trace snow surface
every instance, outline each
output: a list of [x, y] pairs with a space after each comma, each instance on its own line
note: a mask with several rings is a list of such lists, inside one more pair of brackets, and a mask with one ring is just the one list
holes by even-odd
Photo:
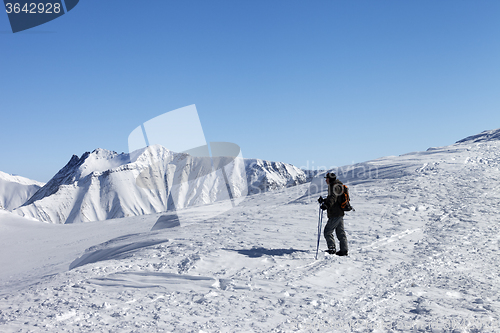
[[249, 196], [241, 204], [217, 216], [207, 218], [221, 203], [184, 209], [189, 221], [156, 231], [150, 231], [162, 214], [152, 214], [97, 222], [66, 225], [35, 222], [5, 211], [0, 212], [0, 332], [393, 332], [500, 332], [500, 226], [499, 221], [500, 141], [493, 140], [476, 143], [471, 141], [395, 157], [388, 157], [336, 170], [349, 187], [355, 212], [346, 214], [345, 225], [350, 248], [347, 258], [323, 254], [315, 261], [318, 215], [317, 196], [325, 194], [321, 174], [310, 183]]
[[25, 202], [45, 184], [24, 177], [11, 175], [0, 171], [0, 207], [8, 210], [12, 210], [19, 207]]

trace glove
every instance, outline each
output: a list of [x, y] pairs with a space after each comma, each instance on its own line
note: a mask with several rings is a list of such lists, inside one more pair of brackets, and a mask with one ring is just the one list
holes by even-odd
[[320, 207], [322, 210], [327, 210], [327, 207], [323, 202]]
[[324, 201], [324, 200], [321, 195], [318, 200], [318, 203], [322, 204]]

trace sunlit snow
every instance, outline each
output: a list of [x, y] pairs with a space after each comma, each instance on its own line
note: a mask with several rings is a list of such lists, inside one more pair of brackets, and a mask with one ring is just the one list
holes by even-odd
[[250, 195], [239, 205], [215, 217], [205, 218], [219, 203], [184, 208], [188, 221], [158, 231], [150, 231], [162, 213], [68, 225], [43, 223], [0, 209], [0, 332], [387, 332], [498, 332], [500, 328], [500, 219], [500, 140], [479, 140], [475, 138], [457, 144], [399, 156], [387, 157], [334, 170], [349, 187], [355, 212], [346, 213], [345, 224], [350, 250], [347, 258], [321, 253], [318, 260], [314, 260], [319, 216], [317, 197], [326, 193], [321, 174], [311, 182]]

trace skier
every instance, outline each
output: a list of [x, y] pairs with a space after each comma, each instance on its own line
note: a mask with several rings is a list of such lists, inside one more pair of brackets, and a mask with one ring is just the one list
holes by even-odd
[[[343, 185], [341, 181], [339, 181], [334, 173], [326, 173], [325, 180], [328, 185], [328, 195], [325, 199], [320, 196], [318, 201], [322, 210], [327, 210], [328, 221], [324, 229], [324, 235], [328, 248], [327, 252], [330, 254], [335, 254], [341, 256], [348, 256], [348, 246], [346, 234], [344, 228], [344, 212], [340, 206], [340, 200], [336, 200], [343, 194]], [[336, 252], [336, 247], [333, 232], [335, 231], [340, 244], [340, 251]]]

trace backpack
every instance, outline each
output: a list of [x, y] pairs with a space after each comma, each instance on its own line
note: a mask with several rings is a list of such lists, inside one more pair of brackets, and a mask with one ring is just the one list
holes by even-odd
[[346, 185], [341, 185], [343, 186], [343, 190], [341, 195], [339, 197], [340, 201], [339, 199], [340, 206], [343, 211], [355, 211], [355, 209], [351, 206], [350, 201], [349, 193], [348, 188]]

